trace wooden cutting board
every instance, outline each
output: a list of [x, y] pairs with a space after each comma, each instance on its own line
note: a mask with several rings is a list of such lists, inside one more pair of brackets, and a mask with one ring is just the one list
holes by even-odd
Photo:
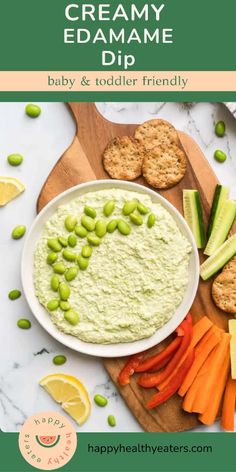
[[[40, 193], [37, 204], [38, 212], [53, 198], [65, 190], [80, 183], [91, 180], [109, 178], [103, 168], [101, 159], [102, 153], [109, 140], [117, 136], [133, 134], [136, 125], [120, 124], [112, 123], [101, 116], [93, 103], [70, 103], [69, 107], [73, 114], [77, 125], [77, 131], [73, 143], [59, 160], [51, 172]], [[117, 376], [125, 361], [124, 357], [114, 359], [103, 359], [104, 365], [130, 409], [145, 430], [150, 432], [159, 431], [185, 431], [200, 425], [195, 414], [186, 414], [181, 408], [181, 400], [177, 395], [164, 404], [153, 410], [146, 410], [145, 405], [148, 398], [154, 393], [154, 389], [148, 390], [139, 388], [133, 378], [130, 385], [120, 389], [117, 383]], [[218, 181], [202, 152], [193, 139], [183, 132], [179, 132], [180, 140], [188, 158], [188, 167], [184, 179], [176, 186], [171, 189], [159, 192], [182, 213], [182, 189], [198, 189], [201, 194], [203, 206], [204, 217], [207, 222], [215, 188]], [[205, 314], [215, 323], [222, 328], [227, 329], [228, 316], [216, 307], [211, 298], [211, 282], [200, 282], [198, 292], [191, 311], [195, 321]], [[136, 182], [146, 185], [144, 178], [139, 178]], [[157, 349], [153, 348], [153, 353]]]

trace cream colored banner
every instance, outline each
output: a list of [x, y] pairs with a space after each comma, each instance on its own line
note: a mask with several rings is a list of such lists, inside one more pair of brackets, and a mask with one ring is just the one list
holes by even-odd
[[195, 92], [211, 91], [219, 92], [236, 91], [236, 71], [150, 71], [146, 72], [138, 71], [105, 71], [87, 71], [77, 72], [63, 71], [59, 72], [51, 71], [0, 71], [0, 91], [5, 92], [28, 92], [26, 91], [59, 92], [72, 91], [77, 92], [96, 91], [103, 92], [116, 91], [165, 92], [178, 91]]

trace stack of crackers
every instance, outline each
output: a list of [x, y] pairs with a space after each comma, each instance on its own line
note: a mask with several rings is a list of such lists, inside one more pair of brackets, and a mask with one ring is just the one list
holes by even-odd
[[143, 175], [149, 185], [158, 189], [166, 189], [174, 186], [181, 181], [185, 174], [187, 166], [187, 159], [185, 153], [182, 148], [176, 129], [168, 122], [161, 119], [152, 119], [141, 124], [136, 129], [133, 137], [129, 136], [117, 137], [112, 140], [107, 146], [103, 154], [103, 160], [104, 168], [112, 179], [133, 180]]

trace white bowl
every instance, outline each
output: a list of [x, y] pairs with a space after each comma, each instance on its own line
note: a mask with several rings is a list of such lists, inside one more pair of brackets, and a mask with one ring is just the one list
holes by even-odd
[[[58, 341], [70, 348], [82, 353], [96, 356], [107, 357], [116, 357], [130, 355], [147, 349], [161, 342], [172, 333], [185, 317], [191, 307], [197, 291], [199, 278], [199, 262], [198, 251], [192, 234], [184, 219], [174, 206], [156, 192], [138, 184], [125, 181], [111, 180], [100, 180], [78, 185], [62, 193], [48, 204], [40, 213], [36, 218], [29, 232], [25, 242], [22, 258], [21, 273], [23, 288], [28, 303], [34, 315], [43, 328]], [[65, 204], [79, 196], [89, 192], [111, 188], [119, 188], [149, 195], [153, 202], [160, 203], [168, 210], [175, 220], [183, 235], [187, 237], [192, 247], [192, 251], [189, 266], [189, 282], [182, 302], [170, 320], [152, 336], [141, 340], [127, 343], [110, 344], [108, 345], [87, 343], [67, 334], [60, 332], [52, 322], [48, 313], [45, 309], [39, 302], [35, 294], [33, 280], [34, 251], [44, 226], [47, 221], [54, 213], [59, 205]]]

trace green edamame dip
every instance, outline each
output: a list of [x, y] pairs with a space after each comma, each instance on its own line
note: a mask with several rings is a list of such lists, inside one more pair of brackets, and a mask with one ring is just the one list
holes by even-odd
[[[191, 245], [182, 234], [171, 215], [161, 204], [153, 203], [148, 195], [117, 189], [109, 189], [88, 193], [59, 207], [53, 216], [48, 220], [42, 233], [35, 252], [34, 284], [36, 294], [41, 304], [47, 309], [52, 320], [59, 330], [88, 342], [104, 344], [130, 342], [151, 336], [170, 319], [182, 301], [188, 281], [188, 270]], [[68, 299], [71, 309], [78, 314], [77, 324], [70, 324], [65, 316], [67, 312], [59, 307], [51, 312], [47, 308], [48, 301], [61, 297], [51, 288], [51, 279], [54, 274], [52, 265], [47, 263], [47, 257], [51, 250], [48, 246], [48, 241], [60, 237], [68, 238], [70, 234], [76, 235], [77, 241], [76, 247], [70, 250], [78, 256], [75, 262], [63, 259], [63, 247], [59, 253], [56, 264], [61, 263], [67, 268], [78, 267], [78, 274], [69, 281], [65, 279], [66, 272], [58, 274], [61, 283], [66, 283], [70, 288], [70, 295]], [[90, 258], [84, 258], [87, 264], [86, 269], [80, 268], [81, 252], [85, 244], [90, 245], [88, 235], [96, 235], [95, 229], [88, 229], [87, 236], [80, 237], [75, 230], [65, 228], [65, 221], [68, 216], [74, 216], [80, 226], [85, 206], [95, 209], [96, 215], [93, 221], [103, 220], [108, 224], [111, 220], [124, 221], [130, 226], [130, 232], [121, 233], [116, 227], [113, 232], [106, 231], [99, 245], [94, 246]], [[137, 225], [132, 222], [129, 216], [125, 216], [122, 211], [125, 203], [136, 199], [149, 211], [142, 215], [143, 224]], [[111, 216], [104, 215], [104, 205], [110, 201], [114, 202], [115, 206]], [[155, 215], [153, 226], [148, 225], [148, 219], [151, 214]], [[141, 216], [136, 208], [133, 212]]]

